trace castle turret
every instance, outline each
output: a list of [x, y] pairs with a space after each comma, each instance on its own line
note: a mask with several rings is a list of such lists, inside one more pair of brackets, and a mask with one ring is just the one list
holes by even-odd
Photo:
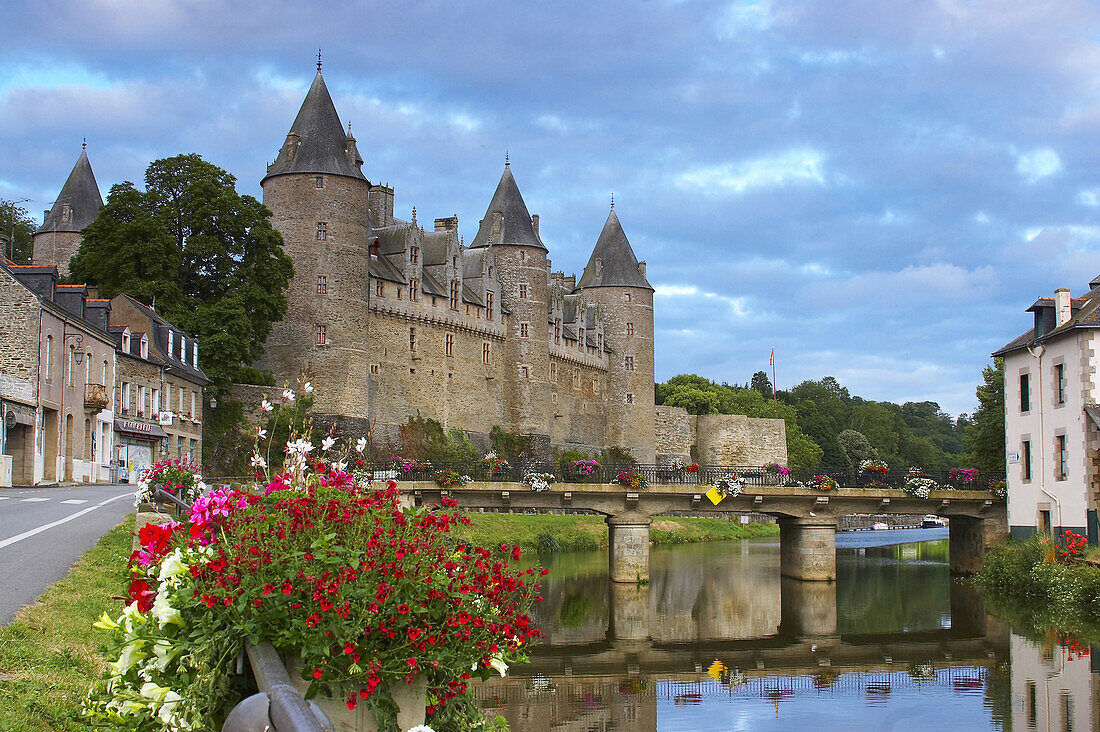
[[652, 464], [655, 460], [654, 346], [653, 291], [645, 276], [645, 263], [637, 260], [612, 204], [609, 215], [578, 285], [590, 302], [600, 303], [604, 324], [606, 341], [612, 352], [608, 378], [608, 444], [627, 448], [640, 463]]
[[293, 258], [295, 272], [287, 291], [288, 307], [284, 320], [274, 325], [266, 343], [266, 354], [259, 367], [272, 370], [279, 385], [304, 373], [324, 387], [318, 390], [315, 411], [321, 415], [338, 415], [359, 423], [342, 423], [341, 432], [365, 434], [368, 409], [365, 386], [369, 368], [367, 352], [369, 197], [370, 185], [360, 169], [363, 162], [350, 131], [345, 132], [324, 81], [318, 61], [318, 71], [275, 162], [269, 166], [262, 182], [264, 203], [273, 213], [272, 223], [284, 238], [284, 251]]
[[547, 249], [542, 242], [507, 162], [505, 169], [470, 248], [491, 247], [500, 274], [502, 311], [508, 312], [507, 333], [504, 343], [506, 412], [509, 430], [535, 437], [535, 452], [549, 458], [550, 421], [549, 338], [547, 325], [549, 265]]
[[43, 225], [33, 234], [33, 264], [56, 265], [61, 276], [68, 275], [70, 261], [80, 247], [83, 229], [93, 222], [104, 204], [87, 155], [85, 143], [76, 163], [51, 209], [45, 213]]

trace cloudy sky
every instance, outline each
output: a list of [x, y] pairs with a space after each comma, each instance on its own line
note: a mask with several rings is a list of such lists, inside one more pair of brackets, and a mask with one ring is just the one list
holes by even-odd
[[0, 66], [0, 197], [31, 199], [30, 211], [47, 209], [71, 168], [83, 137], [104, 195], [119, 180], [139, 181], [149, 160], [192, 151], [236, 174], [240, 191], [260, 196], [259, 181], [284, 138], [314, 73], [317, 47], [323, 48], [325, 77], [343, 121], [352, 123], [368, 179], [394, 185], [399, 216], [416, 206], [421, 221], [457, 213], [467, 242], [472, 238], [502, 170], [505, 151], [558, 269], [582, 270], [606, 216], [609, 194], [656, 291], [657, 378], [693, 371], [719, 381], [744, 382], [766, 365], [774, 342], [779, 386], [833, 374], [856, 395], [894, 401], [935, 400], [952, 414], [975, 409], [974, 389], [989, 353], [1027, 328], [1031, 301], [1064, 285], [1080, 295], [1100, 266], [1100, 4], [1071, 0], [881, 0], [637, 2], [362, 3], [81, 0], [77, 2], [5, 2], [5, 51]]

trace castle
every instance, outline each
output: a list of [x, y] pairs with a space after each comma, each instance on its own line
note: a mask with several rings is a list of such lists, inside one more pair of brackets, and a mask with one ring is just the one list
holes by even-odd
[[262, 181], [263, 197], [296, 270], [287, 292], [289, 307], [284, 320], [273, 327], [260, 368], [270, 370], [279, 384], [305, 374], [320, 386], [314, 411], [336, 424], [341, 434], [374, 434], [376, 441], [395, 442], [399, 427], [415, 416], [437, 419], [445, 428], [458, 427], [481, 444], [494, 425], [533, 438], [533, 453], [548, 457], [552, 448], [595, 450], [620, 446], [642, 463], [655, 462], [654, 349], [653, 291], [612, 206], [581, 278], [552, 271], [548, 248], [540, 236], [538, 215], [530, 215], [508, 162], [470, 245], [460, 238], [457, 216], [435, 219], [431, 231], [419, 224], [415, 208], [409, 221], [394, 217], [394, 188], [373, 183], [362, 172], [364, 162], [353, 136], [342, 125], [318, 65], [317, 74], [277, 156]]

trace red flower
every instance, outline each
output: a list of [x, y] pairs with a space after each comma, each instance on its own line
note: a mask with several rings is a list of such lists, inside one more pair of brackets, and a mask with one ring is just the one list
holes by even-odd
[[131, 600], [137, 602], [138, 608], [141, 612], [147, 612], [151, 609], [156, 593], [145, 580], [136, 579], [131, 582], [128, 594]]
[[313, 678], [318, 679], [322, 678], [323, 672], [320, 668], [314, 668], [313, 671]]
[[397, 610], [399, 614], [406, 614], [410, 612], [409, 606], [402, 604], [398, 606]]

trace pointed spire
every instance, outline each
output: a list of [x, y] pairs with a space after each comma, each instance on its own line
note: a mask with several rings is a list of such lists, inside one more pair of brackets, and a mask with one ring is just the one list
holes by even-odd
[[614, 194], [615, 193], [611, 192], [610, 197], [610, 210], [614, 210], [615, 203], [614, 200]]
[[86, 139], [86, 137], [84, 137], [82, 143], [82, 150], [86, 150], [87, 146]]
[[348, 136], [338, 115], [320, 70], [320, 56], [317, 73], [275, 162], [269, 167], [265, 178], [276, 175], [296, 173], [313, 174], [333, 174], [365, 179], [358, 165], [349, 158], [347, 144]]
[[[604, 286], [629, 287], [638, 287], [652, 290], [626, 236], [615, 211], [612, 207], [586, 267], [578, 284], [579, 288]], [[599, 266], [595, 263], [599, 259]]]
[[43, 224], [35, 233], [43, 233], [55, 231], [80, 232], [95, 219], [103, 205], [102, 197], [87, 155], [86, 140], [82, 143], [82, 150], [72, 170], [52, 207], [45, 217]]
[[317, 57], [317, 71], [320, 72], [322, 68], [322, 55], [321, 50], [319, 47]]
[[510, 166], [509, 153], [509, 152], [506, 148], [505, 162], [505, 166], [508, 167]]
[[[545, 250], [545, 246], [534, 229], [529, 212], [513, 176], [507, 158], [505, 169], [480, 225], [479, 231], [470, 245], [473, 248], [499, 244], [536, 247]], [[501, 211], [503, 228], [499, 237], [492, 237], [494, 214]]]

